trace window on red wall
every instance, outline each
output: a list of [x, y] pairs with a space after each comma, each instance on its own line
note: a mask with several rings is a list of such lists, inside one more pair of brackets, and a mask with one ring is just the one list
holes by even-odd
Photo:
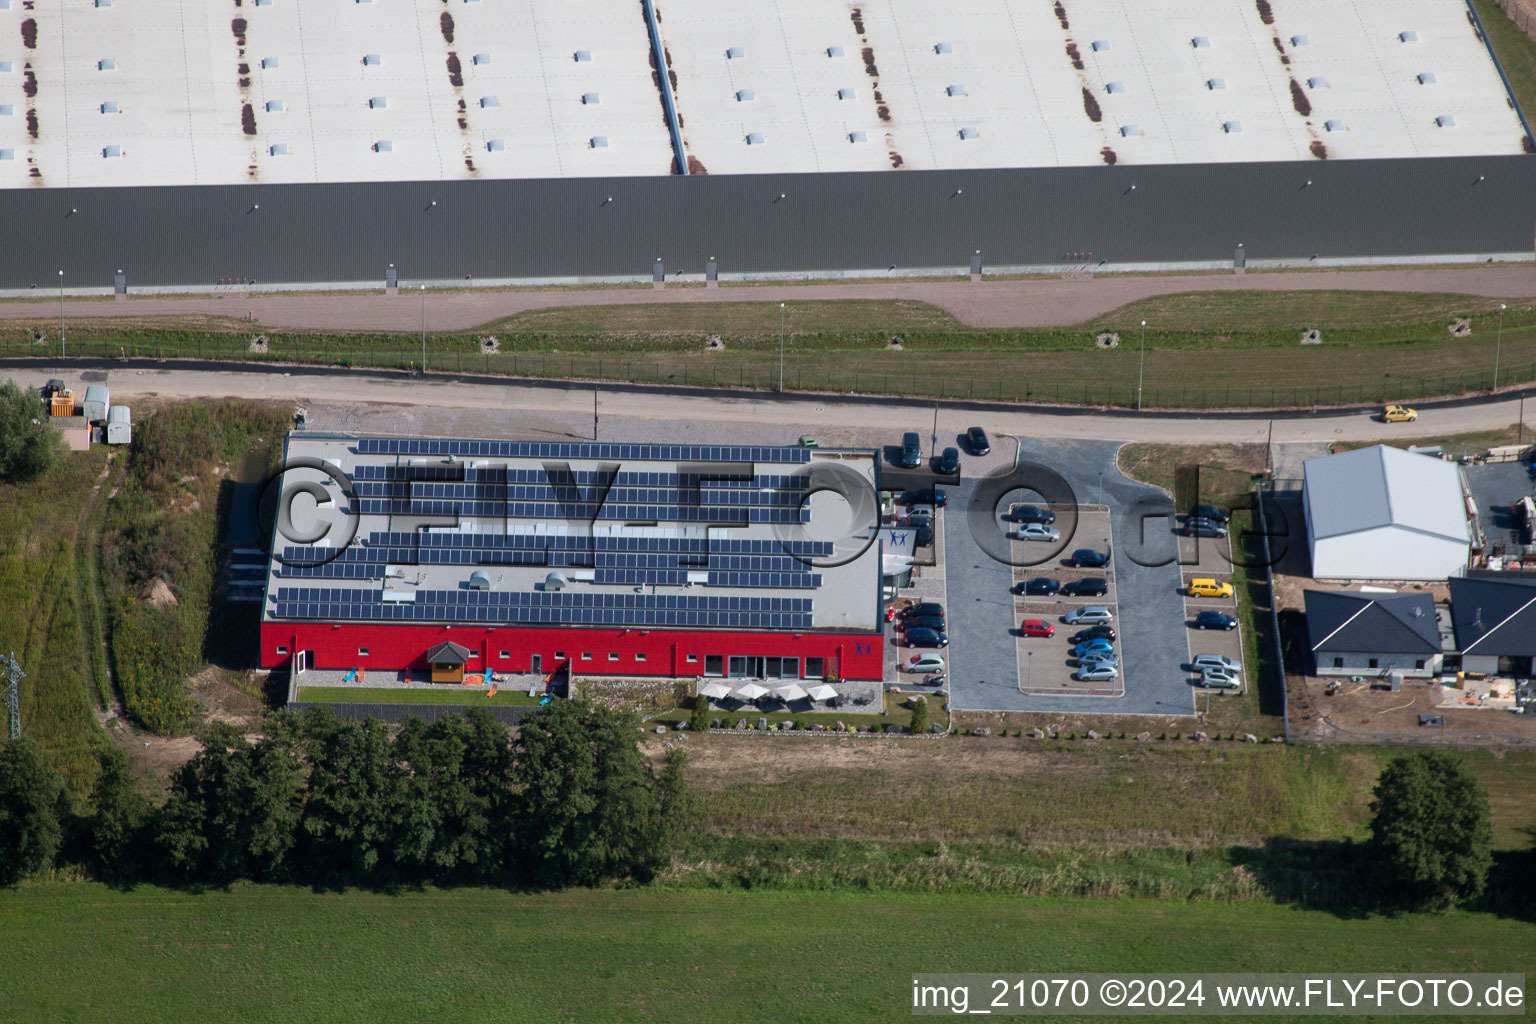
[[581, 655], [581, 661], [591, 661], [593, 657], [592, 652], [583, 652]]
[[686, 663], [697, 663], [698, 659], [698, 654], [690, 654], [686, 656]]
[[705, 655], [705, 676], [724, 676], [724, 659], [722, 655]]
[[807, 657], [805, 660], [805, 678], [812, 679], [820, 679], [824, 677], [824, 659], [820, 657]]
[[502, 659], [506, 659], [510, 658], [510, 651], [506, 650], [501, 650], [499, 653], [499, 657]]
[[616, 652], [609, 652], [607, 660], [611, 662], [616, 662], [620, 660], [620, 655]]
[[357, 652], [359, 657], [365, 657], [369, 656], [369, 648], [365, 647], [360, 647]]
[[642, 662], [646, 661], [647, 655], [643, 652], [636, 652], [634, 656], [636, 662]]
[[275, 649], [277, 655], [285, 655], [289, 653], [289, 648], [285, 645], [278, 645]]

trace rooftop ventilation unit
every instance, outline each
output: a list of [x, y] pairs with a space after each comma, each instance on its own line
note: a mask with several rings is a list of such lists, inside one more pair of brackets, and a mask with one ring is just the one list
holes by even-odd
[[844, 57], [845, 53], [843, 46], [834, 46], [827, 47], [826, 53], [829, 58], [840, 58]]
[[110, 8], [113, 4], [113, 0], [95, 0], [94, 6], [97, 8]]
[[960, 128], [958, 135], [961, 140], [972, 140], [978, 138], [979, 134], [978, 130], [972, 127]]
[[1328, 88], [1328, 83], [1325, 77], [1309, 77], [1307, 80], [1307, 86], [1314, 89], [1321, 88]]
[[1325, 121], [1325, 130], [1330, 132], [1343, 131], [1346, 127], [1343, 121], [1335, 119]]
[[97, 65], [99, 70], [105, 71], [110, 70], [116, 70], [118, 65], [116, 59], [112, 58], [105, 58], [99, 60]]
[[368, 104], [370, 109], [383, 109], [387, 108], [387, 97], [381, 96], [376, 96], [369, 99]]
[[285, 156], [289, 155], [289, 148], [287, 143], [274, 143], [269, 148], [269, 154], [274, 157]]
[[0, 116], [14, 116], [15, 111], [13, 105], [7, 104], [0, 104]]
[[952, 84], [946, 87], [946, 94], [951, 97], [956, 97], [965, 96], [966, 92], [963, 84]]
[[281, 112], [285, 110], [284, 100], [270, 100], [266, 102], [265, 106], [266, 112]]
[[0, 149], [0, 161], [10, 161], [15, 159], [14, 153], [14, 149]]
[[1436, 84], [1437, 79], [1434, 73], [1430, 72], [1425, 72], [1417, 75], [1417, 80], [1420, 85], [1429, 85]]
[[553, 590], [557, 591], [562, 590], [568, 585], [569, 581], [566, 575], [560, 572], [551, 572], [547, 574], [544, 584], [545, 590]]
[[254, 6], [258, 7], [269, 6], [271, 5], [271, 0], [254, 0]]
[[934, 53], [941, 55], [953, 53], [952, 45], [948, 42], [940, 42], [934, 45]]
[[505, 150], [505, 142], [501, 139], [489, 139], [486, 144], [486, 148], [488, 152], [501, 152]]
[[389, 153], [393, 151], [392, 141], [388, 140], [378, 140], [372, 144], [373, 151], [377, 153]]
[[1419, 38], [1416, 31], [1408, 30], [1399, 33], [1398, 37], [1401, 43], [1413, 43], [1417, 42]]
[[726, 54], [726, 58], [731, 60], [744, 58], [744, 49], [738, 46], [728, 47]]
[[1228, 134], [1242, 133], [1242, 124], [1238, 121], [1228, 121], [1223, 123], [1223, 131]]
[[1107, 93], [1114, 94], [1124, 93], [1125, 89], [1123, 83], [1118, 81], [1112, 81], [1107, 83], [1105, 88]]
[[590, 62], [592, 58], [589, 50], [578, 50], [574, 52], [573, 59], [576, 62]]
[[[600, 102], [600, 95], [595, 92], [582, 93], [581, 102], [585, 105], [598, 105]], [[489, 105], [494, 106], [495, 104], [494, 99]], [[482, 99], [482, 106], [488, 105]]]
[[476, 570], [471, 573], [468, 580], [468, 589], [473, 590], [485, 591], [490, 589], [490, 579], [488, 574], [482, 570]]
[[867, 136], [865, 132], [860, 130], [856, 130], [849, 133], [849, 143], [863, 143], [867, 142]]
[[1211, 44], [1209, 38], [1204, 36], [1196, 36], [1191, 39], [1191, 44], [1193, 48], [1209, 48]]
[[735, 97], [738, 102], [746, 102], [755, 100], [755, 92], [751, 89], [741, 89], [736, 92]]
[[841, 100], [851, 100], [855, 98], [855, 90], [851, 88], [839, 88], [837, 92], [838, 98]]
[[365, 54], [363, 58], [363, 64], [366, 66], [379, 66], [381, 63], [381, 55], [376, 53]]
[[1137, 125], [1124, 125], [1119, 128], [1119, 132], [1122, 137], [1129, 137], [1141, 134]]
[[1450, 115], [1438, 115], [1435, 120], [1436, 125], [1443, 128], [1448, 127], [1454, 127], [1456, 123], [1454, 116]]
[[1301, 47], [1308, 46], [1310, 42], [1309, 37], [1304, 34], [1290, 36], [1290, 42], [1293, 47]]
[[763, 145], [766, 141], [764, 134], [760, 132], [748, 132], [745, 138], [748, 145]]
[[[499, 106], [499, 102], [496, 96], [485, 96], [480, 98], [479, 105], [482, 108], [493, 108]], [[586, 94], [594, 97], [594, 103], [596, 94]], [[586, 96], [583, 96], [583, 102], [587, 102]]]
[[260, 66], [263, 69], [274, 69], [279, 67], [279, 58], [275, 57], [266, 57], [261, 59]]
[[1227, 87], [1224, 78], [1214, 78], [1208, 79], [1206, 84], [1209, 90], [1223, 90]]
[[[105, 101], [100, 106], [100, 112], [103, 114], [116, 114], [120, 113], [120, 107], [118, 101]], [[10, 111], [7, 109], [7, 113]]]
[[590, 147], [595, 149], [598, 148], [606, 148], [610, 145], [607, 136], [593, 136], [590, 140]]
[[8, 60], [0, 61], [0, 73], [12, 73], [14, 69], [14, 65], [12, 61]]
[[123, 151], [120, 145], [109, 145], [104, 147], [102, 152], [103, 158], [117, 158], [123, 156]]
[[1110, 43], [1106, 40], [1096, 40], [1091, 43], [1092, 50], [1096, 52], [1105, 52], [1111, 49]]
[[472, 59], [472, 63], [477, 66], [488, 65], [491, 63], [491, 56], [487, 53], [476, 53]]

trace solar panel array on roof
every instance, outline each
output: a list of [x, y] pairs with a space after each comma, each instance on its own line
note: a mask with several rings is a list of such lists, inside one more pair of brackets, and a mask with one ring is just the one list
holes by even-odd
[[563, 591], [504, 592], [471, 590], [420, 590], [413, 601], [385, 601], [380, 592], [345, 588], [280, 587], [274, 598], [277, 617], [288, 619], [393, 621], [444, 621], [473, 623], [754, 628], [759, 629], [810, 629], [812, 624], [812, 599], [797, 598]]
[[618, 460], [772, 462], [777, 463], [805, 463], [811, 460], [811, 450], [800, 447], [644, 444], [629, 444], [590, 442], [551, 442], [392, 437], [362, 437], [356, 441], [356, 453], [417, 456], [437, 455], [470, 458], [540, 458]]

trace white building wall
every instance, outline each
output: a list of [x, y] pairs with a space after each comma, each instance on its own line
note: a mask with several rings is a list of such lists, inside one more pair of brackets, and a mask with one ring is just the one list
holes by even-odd
[[[1425, 663], [1422, 669], [1414, 667], [1421, 656], [1382, 652], [1375, 653], [1331, 652], [1325, 651], [1315, 652], [1317, 676], [1382, 675], [1390, 671], [1399, 671], [1406, 678], [1428, 678], [1440, 673], [1443, 655], [1422, 656]], [[1335, 659], [1341, 661], [1343, 665], [1335, 665]], [[1377, 664], [1371, 666], [1373, 658]]]
[[1495, 655], [1464, 655], [1462, 661], [1462, 670], [1469, 673], [1495, 675], [1499, 670], [1499, 657]]
[[1469, 553], [1468, 545], [1448, 539], [1434, 537], [1391, 526], [1317, 540], [1311, 538], [1311, 525], [1309, 521], [1308, 528], [1312, 560], [1312, 576], [1321, 579], [1407, 580], [1442, 580], [1454, 575], [1461, 575], [1465, 569]]

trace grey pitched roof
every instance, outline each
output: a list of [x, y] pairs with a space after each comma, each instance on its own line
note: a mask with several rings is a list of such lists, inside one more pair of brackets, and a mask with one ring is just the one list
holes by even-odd
[[1469, 535], [1458, 470], [1452, 463], [1386, 446], [1378, 446], [1305, 460], [1304, 467], [1309, 517], [1316, 540], [1345, 535], [1390, 525], [1432, 536], [1467, 542]]
[[1453, 578], [1450, 582], [1453, 624], [1458, 648], [1465, 654], [1501, 656], [1536, 656], [1536, 579], [1507, 577], [1499, 579], [1479, 578]]
[[426, 656], [428, 662], [436, 664], [463, 664], [467, 661], [471, 653], [468, 648], [451, 641], [446, 641], [429, 649]]
[[1304, 594], [1310, 643], [1313, 651], [1367, 653], [1437, 654], [1441, 649], [1432, 596], [1428, 594], [1376, 594], [1353, 592], [1307, 590]]

